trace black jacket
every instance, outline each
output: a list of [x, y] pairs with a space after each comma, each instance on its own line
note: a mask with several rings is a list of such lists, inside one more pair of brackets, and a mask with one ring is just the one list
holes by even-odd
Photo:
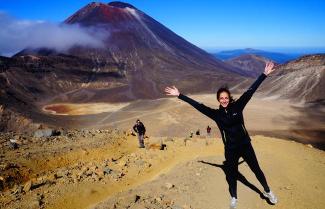
[[178, 98], [188, 103], [198, 110], [202, 113], [214, 120], [218, 126], [222, 136], [222, 139], [226, 149], [230, 149], [235, 148], [243, 144], [250, 143], [250, 138], [246, 130], [244, 123], [243, 114], [243, 110], [246, 105], [252, 96], [259, 86], [264, 80], [267, 76], [265, 74], [261, 74], [257, 79], [245, 93], [237, 100], [228, 104], [227, 108], [223, 108], [220, 104], [219, 109], [213, 109], [188, 97], [184, 95], [180, 94]]
[[140, 135], [144, 135], [146, 131], [145, 127], [141, 121], [139, 124], [135, 124], [133, 127], [134, 131]]

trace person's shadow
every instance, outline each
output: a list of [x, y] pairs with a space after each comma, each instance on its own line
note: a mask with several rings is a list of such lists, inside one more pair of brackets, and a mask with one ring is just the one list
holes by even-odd
[[[268, 204], [273, 205], [269, 200], [268, 198], [264, 197], [263, 193], [254, 185], [251, 183], [238, 171], [237, 180], [239, 181], [254, 191], [260, 195], [260, 198], [266, 200]], [[200, 160], [198, 162], [206, 164], [220, 168], [224, 171], [228, 185], [229, 185], [228, 179], [227, 177], [229, 174], [229, 169], [227, 167], [226, 161], [223, 161], [223, 164], [219, 164], [211, 163]], [[245, 161], [243, 160], [239, 162], [238, 165], [242, 164]]]

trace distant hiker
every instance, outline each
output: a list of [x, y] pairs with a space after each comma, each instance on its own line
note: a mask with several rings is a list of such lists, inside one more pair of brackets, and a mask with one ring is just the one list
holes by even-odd
[[267, 76], [275, 70], [273, 62], [267, 62], [264, 71], [243, 95], [239, 99], [235, 101], [232, 97], [229, 90], [226, 88], [220, 88], [217, 92], [217, 99], [220, 104], [218, 109], [213, 109], [186, 96], [180, 93], [176, 86], [164, 88], [167, 95], [178, 96], [178, 98], [188, 103], [205, 115], [215, 121], [219, 128], [225, 148], [225, 157], [229, 172], [228, 181], [231, 198], [230, 205], [231, 208], [235, 208], [237, 204], [237, 186], [238, 164], [239, 158], [242, 157], [246, 162], [254, 173], [258, 180], [262, 185], [264, 189], [263, 195], [270, 200], [272, 204], [277, 204], [277, 198], [270, 189], [268, 185], [265, 177], [259, 165], [253, 148], [251, 144], [251, 140], [244, 124], [243, 113], [244, 108], [260, 85]]
[[139, 148], [145, 148], [144, 143], [144, 137], [146, 130], [144, 125], [138, 118], [136, 122], [137, 123], [133, 126], [133, 130], [138, 134]]
[[211, 135], [211, 128], [208, 124], [207, 129], [207, 136], [210, 137]]
[[190, 133], [190, 138], [193, 138], [193, 134], [194, 134], [192, 130]]
[[199, 129], [196, 131], [196, 135], [199, 136], [200, 134], [200, 129]]

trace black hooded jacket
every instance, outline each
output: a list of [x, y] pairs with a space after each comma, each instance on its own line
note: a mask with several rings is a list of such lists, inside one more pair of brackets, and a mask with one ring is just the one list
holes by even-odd
[[133, 130], [140, 135], [144, 135], [146, 131], [144, 124], [141, 122], [138, 123], [140, 124], [136, 124], [133, 126]]
[[179, 95], [178, 98], [188, 103], [201, 112], [216, 122], [221, 133], [223, 142], [225, 146], [225, 149], [232, 149], [244, 144], [250, 143], [250, 138], [248, 133], [245, 128], [243, 116], [243, 110], [246, 105], [251, 98], [254, 93], [267, 76], [263, 72], [245, 93], [237, 100], [228, 104], [229, 105], [225, 108], [220, 105], [218, 109], [213, 109], [188, 97], [182, 94]]

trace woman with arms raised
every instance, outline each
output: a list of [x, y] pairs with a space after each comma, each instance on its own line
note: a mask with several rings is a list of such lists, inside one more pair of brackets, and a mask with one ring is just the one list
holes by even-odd
[[264, 174], [259, 165], [253, 148], [250, 141], [251, 141], [250, 137], [245, 127], [243, 116], [243, 110], [250, 99], [259, 86], [267, 76], [275, 70], [273, 62], [267, 62], [264, 71], [244, 94], [236, 101], [232, 97], [230, 91], [226, 88], [220, 88], [217, 92], [217, 99], [219, 103], [219, 109], [213, 109], [202, 104], [180, 93], [176, 86], [164, 88], [167, 95], [175, 96], [191, 105], [199, 111], [210, 118], [215, 121], [220, 131], [225, 148], [225, 153], [226, 165], [229, 170], [229, 175], [227, 175], [227, 180], [229, 184], [229, 191], [231, 196], [231, 200], [230, 204], [231, 208], [235, 208], [237, 203], [237, 183], [238, 163], [240, 156], [244, 159], [259, 181], [264, 189], [263, 195], [269, 199], [271, 203], [276, 204], [277, 202], [277, 198], [270, 189], [265, 178]]

